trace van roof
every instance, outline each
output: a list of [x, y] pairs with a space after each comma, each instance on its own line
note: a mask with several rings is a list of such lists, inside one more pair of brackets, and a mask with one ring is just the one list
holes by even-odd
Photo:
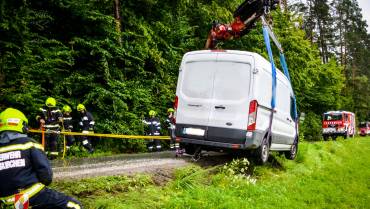
[[[255, 61], [255, 63], [254, 63], [256, 68], [265, 68], [266, 70], [266, 66], [269, 66], [268, 70], [269, 69], [271, 69], [271, 63], [259, 54], [254, 52], [245, 51], [235, 50], [223, 50], [217, 49], [215, 50], [201, 50], [188, 52], [184, 55], [183, 60], [186, 60], [186, 57], [190, 55], [208, 54], [213, 53], [217, 53], [221, 54], [223, 53], [227, 54], [246, 55], [254, 57]], [[278, 79], [283, 79], [282, 81], [291, 88], [291, 85], [290, 85], [288, 80], [282, 71], [279, 70], [281, 69], [276, 68], [277, 70]]]
[[343, 113], [350, 114], [354, 114], [354, 113], [347, 111], [329, 111], [324, 113], [325, 114], [339, 114]]
[[[270, 62], [263, 57], [259, 54], [254, 52], [245, 51], [235, 50], [223, 50], [218, 49], [214, 50], [202, 50], [187, 52], [184, 56], [184, 58], [189, 55], [205, 54], [216, 53], [223, 54], [221, 53], [229, 54], [246, 55], [251, 56], [255, 58], [257, 62], [255, 63], [255, 67], [258, 68], [262, 68], [263, 66], [270, 65]], [[281, 73], [282, 73], [277, 67], [276, 69]]]

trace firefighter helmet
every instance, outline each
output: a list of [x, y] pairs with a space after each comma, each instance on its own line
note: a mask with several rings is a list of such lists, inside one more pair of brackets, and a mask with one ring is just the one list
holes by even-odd
[[48, 97], [45, 103], [46, 106], [49, 107], [55, 107], [56, 105], [56, 101], [53, 97], [49, 97], [49, 99]]
[[77, 107], [77, 111], [82, 111], [86, 110], [85, 106], [82, 104], [78, 104]]
[[7, 109], [0, 113], [0, 132], [7, 131], [14, 131], [18, 132], [23, 133], [27, 132], [27, 128], [28, 120], [24, 114], [20, 111], [16, 109], [12, 108], [7, 108]]
[[71, 107], [68, 105], [64, 105], [62, 109], [63, 111], [63, 113], [71, 113], [72, 111]]
[[157, 114], [156, 113], [154, 110], [150, 110], [149, 112], [149, 116], [152, 117], [153, 117]]
[[167, 112], [169, 113], [173, 113], [174, 111], [174, 109], [172, 108], [168, 108]]

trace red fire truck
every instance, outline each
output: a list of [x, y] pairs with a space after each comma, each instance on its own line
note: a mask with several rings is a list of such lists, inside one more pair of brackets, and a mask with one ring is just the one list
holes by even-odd
[[359, 135], [363, 136], [370, 135], [370, 122], [361, 122], [359, 125]]
[[330, 137], [334, 140], [339, 136], [343, 136], [345, 139], [349, 137], [353, 137], [355, 134], [355, 114], [351, 112], [343, 111], [330, 111], [323, 114], [322, 130], [322, 134], [325, 141]]

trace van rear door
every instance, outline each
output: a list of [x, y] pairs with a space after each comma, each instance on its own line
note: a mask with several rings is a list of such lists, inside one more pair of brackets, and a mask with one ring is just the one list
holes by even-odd
[[249, 107], [249, 103], [251, 91], [250, 86], [252, 74], [252, 70], [253, 59], [251, 56], [236, 54], [224, 54], [220, 53], [218, 57], [213, 84], [213, 88], [212, 101], [210, 105], [210, 113], [208, 127], [208, 133], [207, 140], [218, 142], [241, 144], [245, 142]]
[[217, 53], [208, 53], [202, 54], [188, 55], [183, 63], [179, 78], [179, 83], [177, 92], [178, 98], [178, 109], [176, 117], [177, 122], [176, 129], [176, 136], [190, 137], [196, 139], [203, 139], [206, 137], [211, 105], [212, 101], [214, 73], [217, 66], [216, 60], [217, 58]]

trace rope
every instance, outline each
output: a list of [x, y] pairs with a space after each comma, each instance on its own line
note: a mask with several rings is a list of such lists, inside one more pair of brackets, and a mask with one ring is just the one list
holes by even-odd
[[148, 136], [132, 135], [128, 135], [110, 134], [105, 134], [89, 133], [71, 132], [67, 132], [63, 131], [59, 132], [51, 131], [44, 131], [32, 129], [28, 131], [32, 133], [40, 133], [44, 132], [45, 134], [54, 133], [65, 135], [76, 136], [86, 136], [97, 137], [108, 138], [127, 139], [144, 139], [148, 140], [155, 139], [166, 140], [170, 140], [170, 137], [168, 136]]

